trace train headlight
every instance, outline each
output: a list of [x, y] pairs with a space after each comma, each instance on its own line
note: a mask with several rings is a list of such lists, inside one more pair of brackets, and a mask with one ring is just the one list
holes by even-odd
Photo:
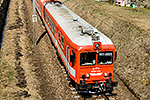
[[86, 74], [86, 77], [89, 78], [91, 76], [88, 74]]
[[107, 73], [104, 73], [104, 76], [107, 77]]
[[95, 45], [97, 49], [98, 48], [100, 47], [100, 44], [97, 44]]
[[102, 49], [101, 45], [102, 47], [101, 42], [94, 42], [93, 47], [95, 50], [101, 50]]

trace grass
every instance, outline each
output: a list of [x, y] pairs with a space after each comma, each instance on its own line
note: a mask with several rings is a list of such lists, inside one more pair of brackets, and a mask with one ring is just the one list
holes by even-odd
[[145, 86], [149, 86], [150, 84], [150, 78], [149, 76]]
[[7, 76], [7, 77], [14, 76], [14, 72], [12, 71], [8, 71], [6, 72]]
[[95, 1], [97, 3], [101, 3], [99, 1]]
[[104, 14], [100, 13], [98, 14], [102, 15]]
[[[1, 67], [0, 65], [0, 69], [1, 79], [4, 79], [1, 77], [5, 77], [10, 78], [16, 76], [18, 74], [14, 72], [16, 71], [12, 68], [12, 66], [7, 63], [2, 62]], [[7, 79], [9, 80], [11, 79]]]
[[85, 10], [84, 6], [83, 8], [82, 6], [82, 10]]
[[11, 81], [13, 79], [9, 78], [8, 77], [8, 81]]
[[20, 43], [16, 43], [16, 46], [20, 45], [18, 44]]

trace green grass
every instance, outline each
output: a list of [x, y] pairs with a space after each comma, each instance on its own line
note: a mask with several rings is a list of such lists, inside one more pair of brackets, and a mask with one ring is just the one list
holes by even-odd
[[14, 72], [12, 71], [8, 71], [6, 72], [7, 76], [13, 76], [14, 74]]
[[98, 14], [102, 15], [104, 14], [100, 13]]
[[[14, 70], [10, 64], [6, 63], [3, 63], [3, 61], [0, 67], [0, 74], [3, 76], [5, 76], [9, 78], [10, 77], [12, 77], [18, 74], [15, 74]], [[2, 75], [2, 73], [3, 73], [3, 74]]]
[[148, 79], [145, 86], [146, 86], [150, 85], [150, 77], [148, 77]]
[[83, 8], [82, 6], [82, 10], [85, 10], [84, 6]]
[[101, 3], [99, 1], [95, 1], [97, 3]]
[[16, 43], [16, 46], [20, 45], [18, 44], [20, 43]]

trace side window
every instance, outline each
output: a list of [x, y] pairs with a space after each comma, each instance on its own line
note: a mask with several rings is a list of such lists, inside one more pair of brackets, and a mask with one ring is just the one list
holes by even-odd
[[48, 13], [46, 11], [46, 20], [48, 23]]
[[52, 32], [53, 30], [53, 20], [52, 22]]
[[70, 47], [68, 47], [68, 58], [70, 58]]
[[76, 55], [74, 50], [72, 50], [72, 55], [70, 55], [70, 62], [75, 63], [76, 61]]
[[46, 9], [44, 7], [44, 19], [46, 19]]
[[58, 30], [58, 39], [60, 43], [60, 32]]
[[64, 39], [62, 35], [61, 37], [61, 43], [63, 49], [64, 47]]
[[49, 26], [49, 14], [47, 17], [47, 22]]
[[41, 3], [40, 5], [40, 12], [41, 10]]
[[45, 11], [44, 14], [45, 12], [44, 16], [46, 23], [47, 21], [47, 12], [45, 7]]
[[49, 23], [51, 28], [51, 18], [49, 18]]
[[74, 50], [72, 50], [72, 55], [70, 55], [70, 62], [72, 62], [72, 66], [73, 68], [76, 62], [76, 55]]
[[54, 25], [54, 33], [56, 37], [56, 25]]

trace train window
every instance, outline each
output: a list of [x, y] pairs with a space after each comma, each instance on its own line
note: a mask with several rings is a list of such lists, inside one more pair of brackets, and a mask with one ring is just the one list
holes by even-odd
[[87, 66], [91, 65], [95, 65], [96, 63], [96, 52], [88, 52], [84, 53], [81, 53], [80, 56], [80, 65], [82, 66], [86, 66], [89, 65]]
[[74, 50], [72, 50], [72, 55], [70, 55], [70, 62], [72, 62], [72, 67], [73, 67], [76, 61], [76, 55]]
[[52, 22], [52, 32], [53, 30], [53, 20]]
[[46, 10], [44, 8], [44, 19], [46, 19]]
[[61, 39], [61, 43], [63, 49], [64, 47], [64, 39], [62, 35]]
[[112, 64], [113, 62], [113, 52], [100, 52], [98, 56], [98, 63], [99, 65], [106, 64]]
[[46, 20], [48, 23], [48, 13], [46, 11]]
[[59, 30], [57, 26], [56, 27], [56, 33], [58, 33], [58, 29]]
[[40, 5], [40, 12], [41, 10], [41, 3]]
[[47, 21], [47, 13], [45, 8], [45, 21]]
[[51, 18], [49, 18], [49, 21], [51, 27]]
[[58, 30], [58, 37], [60, 43], [60, 32]]
[[48, 14], [47, 20], [48, 26], [49, 24], [49, 16]]
[[54, 25], [54, 33], [56, 37], [56, 25]]

